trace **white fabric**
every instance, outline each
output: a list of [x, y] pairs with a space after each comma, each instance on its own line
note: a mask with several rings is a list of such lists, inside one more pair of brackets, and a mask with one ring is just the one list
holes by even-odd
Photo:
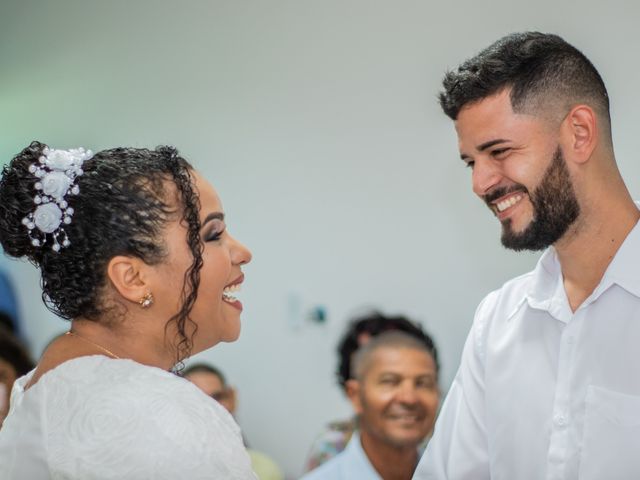
[[19, 379], [14, 385], [9, 414], [0, 432], [0, 478], [4, 480], [29, 480], [52, 479], [56, 480], [159, 479], [255, 479], [238, 427], [227, 411], [189, 382], [161, 369], [145, 366], [129, 360], [116, 360], [101, 356], [88, 356], [71, 360], [44, 374], [35, 385], [24, 391], [25, 386], [33, 372]]
[[584, 303], [572, 314], [565, 292], [560, 267], [554, 248], [547, 249], [533, 272], [512, 280], [486, 297], [479, 307], [462, 355], [461, 364], [436, 424], [434, 434], [413, 479], [462, 480], [557, 480], [628, 480], [640, 478], [640, 374], [640, 226], [636, 225], [614, 257], [599, 285]]
[[300, 480], [383, 480], [371, 464], [367, 456], [362, 447], [358, 432], [354, 432], [349, 442], [344, 450], [333, 458], [304, 475]]

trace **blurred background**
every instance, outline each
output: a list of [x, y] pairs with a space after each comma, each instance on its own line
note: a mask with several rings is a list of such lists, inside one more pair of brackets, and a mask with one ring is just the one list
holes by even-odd
[[[372, 308], [417, 319], [436, 338], [442, 357], [442, 387], [446, 391], [457, 369], [460, 353], [478, 301], [505, 281], [534, 267], [538, 254], [514, 254], [500, 248], [498, 223], [470, 190], [470, 174], [459, 159], [453, 126], [440, 110], [436, 99], [443, 73], [503, 35], [518, 30], [556, 32], [583, 51], [600, 70], [611, 96], [614, 139], [618, 161], [633, 195], [640, 198], [640, 166], [637, 155], [640, 68], [637, 62], [640, 3], [629, 1], [436, 1], [328, 0], [321, 1], [167, 0], [58, 1], [0, 0], [0, 165], [36, 138], [55, 148], [175, 145], [219, 190], [232, 233], [251, 248], [255, 259], [245, 270], [243, 329], [239, 342], [219, 345], [196, 358], [219, 366], [239, 391], [239, 421], [251, 446], [274, 457], [292, 479], [300, 473], [311, 442], [329, 420], [348, 417], [351, 409], [335, 384], [335, 345], [349, 319]], [[33, 266], [1, 257], [0, 267], [13, 278], [25, 337], [35, 358], [54, 336], [68, 327], [46, 310], [40, 300], [39, 276]]]

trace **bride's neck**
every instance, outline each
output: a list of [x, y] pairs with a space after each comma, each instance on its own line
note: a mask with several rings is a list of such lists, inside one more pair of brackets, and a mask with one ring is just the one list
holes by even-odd
[[172, 368], [175, 362], [175, 355], [166, 339], [164, 328], [160, 332], [145, 327], [145, 323], [131, 320], [116, 322], [112, 322], [108, 324], [102, 322], [83, 319], [77, 319], [72, 321], [70, 330], [81, 340], [92, 342], [97, 353], [102, 353], [106, 350], [121, 359], [130, 359], [139, 363], [168, 370]]

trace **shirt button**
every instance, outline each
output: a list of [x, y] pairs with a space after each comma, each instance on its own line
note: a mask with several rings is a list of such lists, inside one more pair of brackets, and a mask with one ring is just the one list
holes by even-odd
[[573, 336], [569, 336], [568, 338], [567, 336], [566, 342], [567, 344], [572, 345], [574, 342], [575, 341]]
[[559, 427], [563, 427], [567, 425], [567, 419], [564, 415], [560, 414], [559, 414], [554, 417], [554, 421], [555, 425]]

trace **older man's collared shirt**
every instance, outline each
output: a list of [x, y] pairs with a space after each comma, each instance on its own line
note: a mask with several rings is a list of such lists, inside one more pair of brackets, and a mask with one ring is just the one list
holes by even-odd
[[303, 476], [300, 480], [383, 480], [371, 464], [367, 456], [362, 447], [359, 434], [355, 432], [344, 450], [332, 459]]
[[564, 288], [560, 265], [553, 247], [547, 250], [531, 273], [514, 279], [486, 297], [478, 308], [463, 354], [461, 364], [436, 425], [434, 434], [413, 479], [462, 480], [640, 480], [640, 281], [640, 226], [636, 225], [619, 249], [598, 286], [575, 312], [571, 311]]

